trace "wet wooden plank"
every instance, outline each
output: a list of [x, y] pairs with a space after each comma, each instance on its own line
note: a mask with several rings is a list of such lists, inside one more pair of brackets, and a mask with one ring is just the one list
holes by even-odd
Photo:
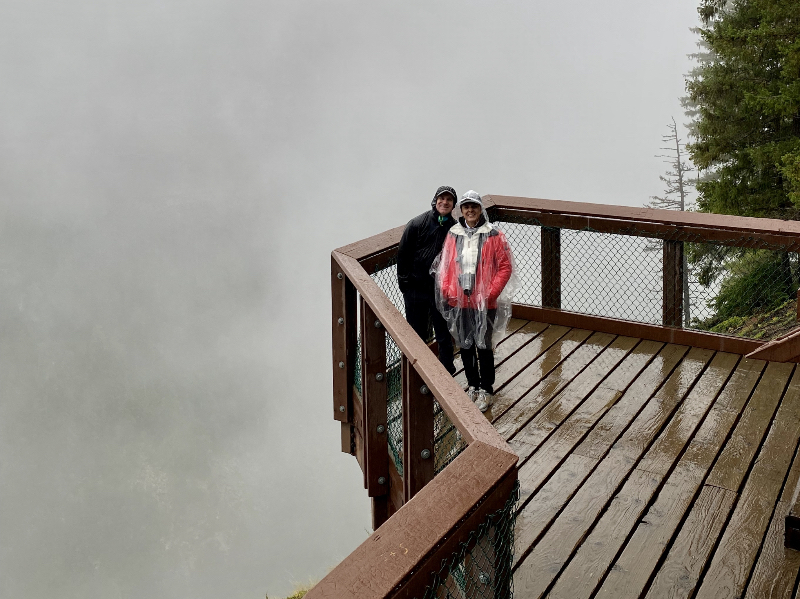
[[[521, 595], [527, 597], [539, 597], [545, 593], [567, 563], [607, 505], [634, 468], [636, 462], [660, 429], [656, 424], [657, 416], [649, 414], [646, 407], [621, 436], [619, 449], [612, 448], [583, 485], [530, 554], [519, 563], [515, 580], [516, 588], [522, 588]], [[689, 391], [713, 354], [706, 350], [699, 350], [692, 355], [693, 349], [672, 373], [656, 394], [660, 395], [665, 406], [671, 401], [677, 405]], [[650, 431], [650, 440], [637, 429], [639, 425]], [[665, 420], [670, 415], [665, 409], [660, 416]]]
[[[505, 344], [499, 345], [495, 355], [496, 370], [495, 389], [499, 389], [537, 358], [570, 330], [565, 327], [551, 327], [543, 323], [531, 323], [510, 337]], [[460, 374], [458, 379], [466, 385], [466, 375]]]
[[800, 567], [800, 551], [789, 549], [784, 546], [784, 533], [783, 526], [785, 517], [788, 513], [790, 506], [787, 502], [779, 501], [776, 506], [758, 561], [748, 584], [744, 597], [746, 599], [789, 599], [793, 597], [795, 583]]
[[[659, 478], [650, 473], [639, 470], [634, 470], [621, 489], [613, 498], [602, 517], [581, 545], [573, 558], [559, 576], [548, 595], [548, 599], [577, 599], [590, 597], [596, 586], [610, 566], [612, 560], [627, 538], [629, 531], [635, 526], [659, 484]], [[619, 598], [624, 595], [614, 595]]]
[[[523, 460], [542, 444], [551, 434], [556, 434], [563, 423], [575, 414], [586, 413], [582, 402], [589, 402], [591, 412], [596, 414], [598, 407], [610, 405], [603, 384], [607, 379], [611, 379], [611, 386], [619, 385], [620, 377], [624, 372], [629, 371], [632, 364], [639, 363], [642, 368], [647, 355], [652, 358], [661, 344], [656, 344], [656, 351], [647, 351], [654, 348], [650, 342], [639, 343], [639, 340], [626, 337], [619, 337], [600, 354], [597, 359], [566, 386], [559, 395], [510, 439], [509, 443]], [[601, 406], [596, 405], [599, 399]], [[629, 360], [632, 353], [634, 358]]]
[[[545, 405], [563, 389], [599, 355], [614, 340], [614, 336], [603, 333], [594, 333], [553, 369], [537, 384], [524, 393], [502, 416], [493, 422], [499, 433], [505, 438], [511, 438], [515, 432], [521, 428]], [[511, 391], [504, 392], [504, 396], [508, 397]]]
[[658, 437], [637, 467], [664, 477], [673, 466], [674, 462], [693, 434], [736, 367], [741, 356], [724, 353], [717, 353], [690, 393], [671, 418], [665, 429]]
[[603, 457], [610, 446], [627, 427], [653, 395], [659, 391], [665, 380], [670, 380], [672, 372], [687, 360], [697, 367], [699, 358], [707, 358], [706, 350], [690, 349], [688, 347], [668, 344], [662, 350], [635, 381], [625, 393], [623, 397], [612, 406], [595, 425], [587, 436], [575, 450], [578, 454], [599, 459]]
[[517, 563], [514, 579], [516, 594], [527, 599], [536, 599], [542, 597], [586, 535], [596, 518], [633, 467], [632, 462], [620, 456], [602, 461], [587, 479], [531, 551]]
[[[566, 335], [572, 332], [568, 327], [546, 325], [542, 332], [520, 348], [520, 350], [509, 356], [499, 363], [496, 369], [496, 375], [495, 388], [496, 392], [507, 386], [509, 382], [547, 352]], [[575, 333], [574, 338], [580, 337], [582, 333]]]
[[[508, 329], [510, 333], [500, 341], [494, 351], [496, 367], [500, 366], [509, 358], [544, 331], [549, 325], [539, 322], [527, 322], [520, 319], [513, 319], [509, 324]], [[512, 331], [512, 322], [516, 325], [523, 322], [523, 326], [518, 326]]]
[[652, 506], [639, 524], [604, 581], [596, 597], [605, 599], [619, 597], [637, 597], [644, 591], [659, 561], [675, 535], [685, 514], [698, 494], [704, 478], [725, 441], [739, 413], [719, 407], [720, 403], [731, 404], [731, 396], [747, 397], [755, 386], [765, 363], [758, 361], [742, 360], [734, 373], [723, 389], [674, 470], [670, 475]]
[[706, 483], [738, 492], [751, 462], [762, 442], [793, 368], [793, 364], [768, 363], [766, 370], [743, 414], [730, 441], [725, 446]]
[[509, 438], [512, 439], [519, 435], [524, 435], [529, 444], [538, 444], [571, 415], [582, 403], [633, 349], [639, 343], [638, 339], [627, 337], [618, 337], [611, 344], [604, 348], [596, 358], [583, 370], [576, 376], [529, 422]]
[[[567, 419], [541, 446], [512, 444], [522, 461], [519, 477], [521, 503], [525, 502], [587, 435], [593, 426], [616, 402], [636, 400], [642, 395], [650, 396], [662, 382], [662, 378], [647, 376], [662, 370], [660, 363], [651, 368], [656, 353], [666, 359], [679, 361], [684, 352], [676, 355], [673, 351], [676, 346], [668, 346], [658, 352], [660, 345], [654, 342], [643, 342], [603, 382], [580, 408]], [[608, 438], [606, 452], [616, 438]], [[605, 455], [605, 451], [597, 455]], [[639, 376], [644, 371], [645, 375]]]
[[[728, 378], [740, 357], [730, 354], [716, 354], [708, 366], [672, 415], [664, 418], [664, 428], [639, 462], [636, 468], [564, 570], [550, 593], [550, 597], [588, 597], [603, 579], [661, 482], [680, 455]], [[617, 445], [612, 451], [625, 451], [624, 445]], [[610, 596], [618, 596], [614, 590]]]
[[694, 591], [709, 554], [710, 554], [736, 500], [737, 493], [718, 487], [704, 486], [659, 571], [648, 590], [645, 599], [688, 599]]
[[800, 436], [800, 373], [795, 373], [787, 389], [768, 434], [742, 490], [740, 498], [705, 574], [696, 597], [700, 599], [741, 595], [753, 568], [774, 508], [779, 496]]
[[549, 326], [543, 333], [526, 346], [511, 359], [505, 362], [496, 373], [494, 404], [488, 414], [489, 419], [495, 421], [500, 417], [521, 397], [551, 372], [567, 357], [574, 351], [591, 335], [591, 331], [554, 326]]
[[573, 496], [581, 484], [597, 465], [598, 461], [592, 458], [587, 458], [570, 454], [541, 488], [536, 492], [531, 501], [527, 502], [518, 512], [515, 531], [515, 549], [514, 564], [529, 553], [531, 549], [549, 527], [551, 523]]

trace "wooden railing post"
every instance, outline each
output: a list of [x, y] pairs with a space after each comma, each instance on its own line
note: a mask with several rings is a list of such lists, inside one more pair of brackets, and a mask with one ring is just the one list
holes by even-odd
[[364, 415], [365, 471], [365, 483], [368, 493], [372, 499], [373, 517], [373, 529], [377, 529], [388, 517], [389, 470], [388, 464], [387, 416], [386, 340], [384, 327], [362, 296], [360, 305], [362, 345], [362, 392]]
[[434, 417], [433, 396], [409, 360], [403, 354], [402, 359], [403, 434], [404, 499], [406, 503], [434, 478]]
[[334, 419], [341, 422], [342, 432], [342, 452], [353, 453], [353, 404], [352, 395], [353, 391], [356, 350], [356, 289], [343, 273], [333, 256], [331, 260], [332, 320], [333, 411]]
[[664, 326], [682, 327], [683, 301], [683, 255], [684, 249], [682, 241], [663, 241], [663, 278], [662, 321]]
[[542, 307], [561, 309], [561, 228], [541, 227], [541, 270], [542, 292]]

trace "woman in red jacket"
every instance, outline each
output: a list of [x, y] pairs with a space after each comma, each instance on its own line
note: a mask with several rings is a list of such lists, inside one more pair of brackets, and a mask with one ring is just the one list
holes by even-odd
[[436, 280], [436, 294], [437, 306], [460, 348], [468, 385], [467, 393], [482, 412], [491, 405], [495, 378], [493, 348], [511, 316], [511, 299], [516, 288], [512, 253], [504, 234], [485, 218], [481, 196], [473, 191], [467, 191], [458, 203], [462, 216], [448, 233], [441, 254], [432, 267]]

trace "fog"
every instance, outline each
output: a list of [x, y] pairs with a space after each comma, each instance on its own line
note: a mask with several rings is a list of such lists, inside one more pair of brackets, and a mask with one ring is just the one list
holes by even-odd
[[370, 526], [369, 503], [355, 459], [339, 452], [339, 426], [331, 418], [329, 253], [332, 249], [401, 224], [424, 210], [439, 184], [489, 193], [636, 205], [661, 192], [659, 149], [669, 119], [684, 120], [679, 106], [697, 22], [694, 2], [421, 1], [87, 0], [0, 0], [0, 507], [0, 598], [280, 597], [297, 583], [320, 578], [366, 538]]

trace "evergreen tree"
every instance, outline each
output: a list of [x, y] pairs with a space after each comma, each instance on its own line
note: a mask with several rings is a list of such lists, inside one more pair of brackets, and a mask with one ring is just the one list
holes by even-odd
[[699, 11], [704, 26], [698, 29], [705, 52], [694, 55], [699, 65], [689, 74], [685, 104], [687, 113], [694, 118], [690, 132], [695, 141], [686, 147], [695, 165], [707, 173], [696, 185], [699, 193], [698, 206], [701, 211], [741, 215], [791, 218], [800, 213], [800, 0], [701, 0]]

